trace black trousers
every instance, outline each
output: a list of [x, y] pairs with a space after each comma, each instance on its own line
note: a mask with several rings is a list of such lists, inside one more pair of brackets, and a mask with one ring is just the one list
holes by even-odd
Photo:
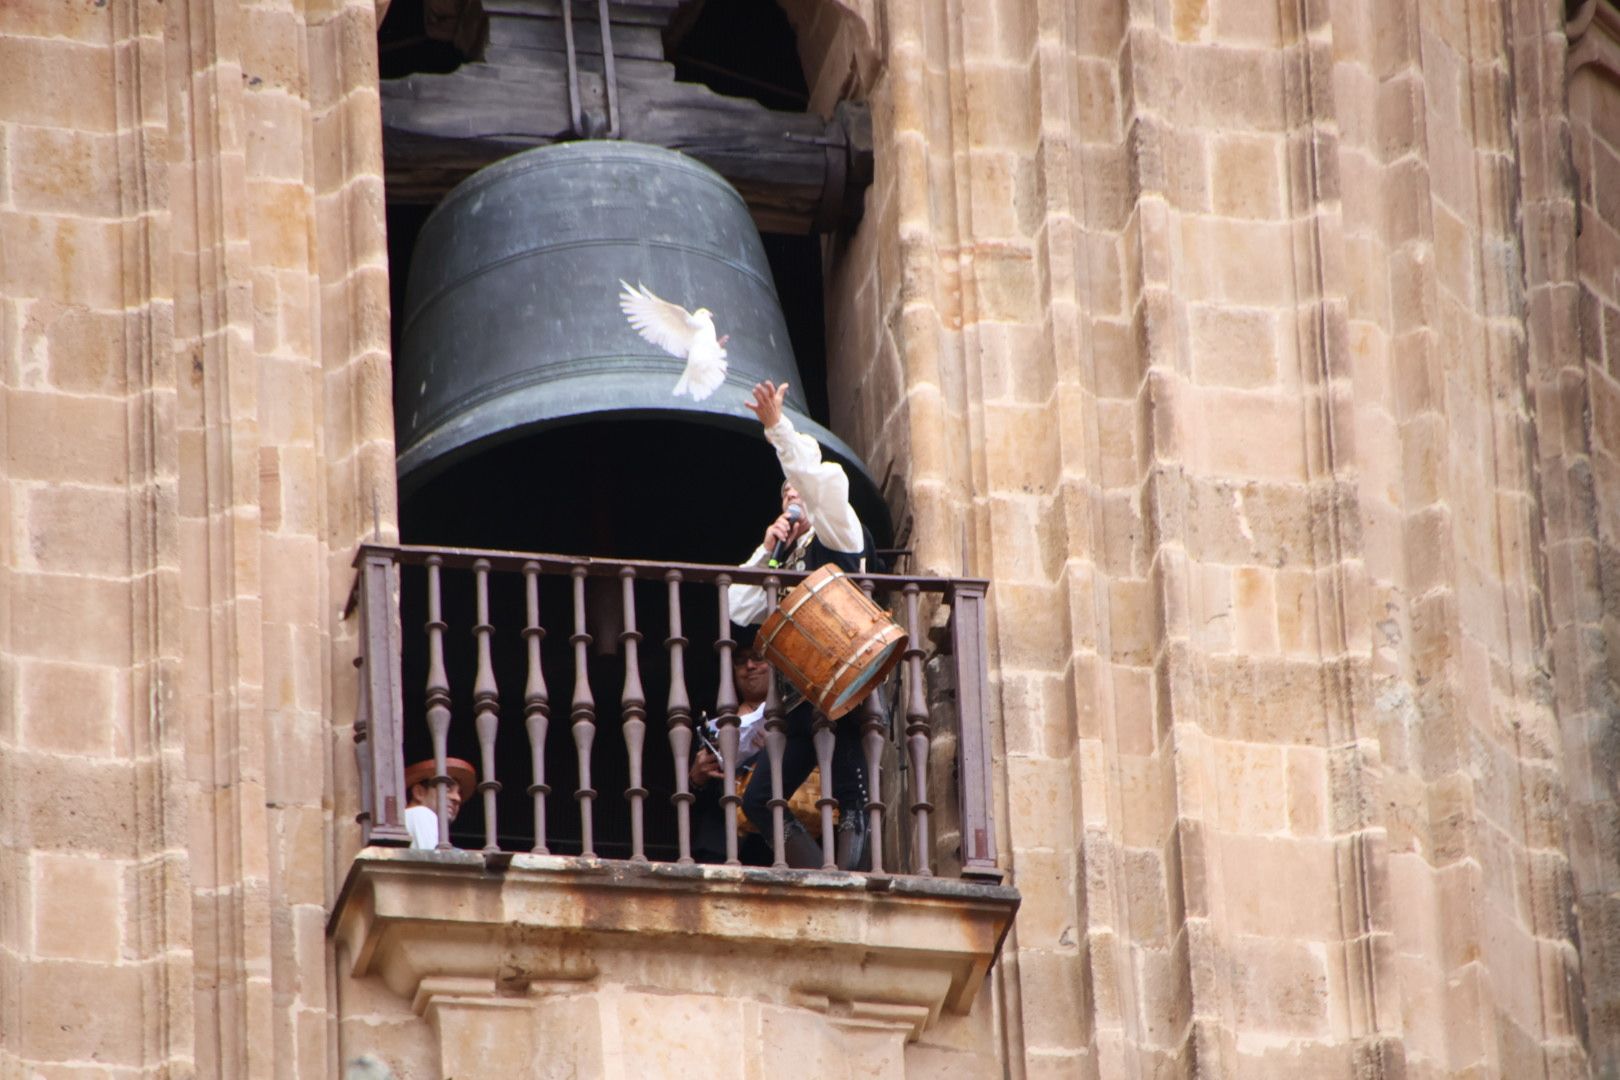
[[[866, 770], [861, 744], [860, 722], [854, 712], [837, 721], [834, 729], [835, 739], [832, 761], [832, 791], [843, 817], [864, 814], [867, 797]], [[786, 741], [782, 761], [782, 789], [785, 798], [795, 792], [818, 763], [812, 737], [815, 711], [809, 702], [802, 702], [784, 718]], [[759, 772], [743, 795], [742, 811], [763, 837], [772, 836], [771, 790], [768, 754], [761, 750], [756, 767]], [[790, 831], [804, 828], [791, 813], [785, 813], [785, 828]]]

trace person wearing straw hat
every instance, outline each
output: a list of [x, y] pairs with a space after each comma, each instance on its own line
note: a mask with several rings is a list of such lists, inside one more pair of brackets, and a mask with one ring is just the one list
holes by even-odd
[[[408, 802], [404, 817], [413, 849], [436, 849], [440, 833], [433, 779], [436, 774], [436, 760], [429, 758], [414, 763], [406, 768], [404, 777]], [[470, 799], [476, 787], [476, 770], [472, 764], [460, 758], [447, 757], [446, 772], [455, 782], [448, 787], [446, 801], [448, 817], [451, 822], [455, 820], [464, 801]]]
[[[879, 570], [874, 541], [850, 503], [848, 476], [837, 462], [823, 461], [819, 444], [796, 431], [783, 409], [788, 384], [757, 383], [746, 405], [758, 418], [783, 470], [780, 515], [766, 529], [762, 543], [743, 566], [815, 570], [830, 563], [847, 573]], [[832, 791], [840, 809], [835, 866], [849, 871], [866, 863], [866, 770], [858, 720], [852, 713], [837, 721], [832, 766]], [[782, 764], [783, 792], [794, 792], [816, 765], [813, 710], [794, 693], [783, 700], [787, 741]], [[785, 823], [785, 856], [790, 867], [809, 868], [823, 865], [821, 847], [791, 813]], [[728, 596], [731, 618], [738, 626], [762, 622], [770, 612], [766, 594], [758, 585], [730, 585]], [[770, 783], [751, 783], [744, 794], [741, 810], [762, 834], [771, 834]]]

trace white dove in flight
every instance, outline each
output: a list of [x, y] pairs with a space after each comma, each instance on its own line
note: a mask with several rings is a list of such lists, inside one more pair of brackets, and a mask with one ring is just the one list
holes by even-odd
[[711, 312], [704, 307], [689, 313], [680, 305], [661, 299], [640, 283], [634, 288], [621, 279], [620, 306], [632, 327], [647, 341], [686, 361], [686, 366], [673, 392], [676, 397], [688, 393], [694, 401], [703, 401], [722, 384], [727, 369], [725, 343], [729, 335], [717, 338]]

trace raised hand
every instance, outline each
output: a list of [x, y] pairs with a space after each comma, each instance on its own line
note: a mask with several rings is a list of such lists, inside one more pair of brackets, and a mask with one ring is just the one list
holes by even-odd
[[752, 399], [744, 403], [754, 413], [764, 427], [769, 428], [781, 420], [783, 405], [790, 384], [784, 382], [779, 387], [767, 380], [754, 385]]

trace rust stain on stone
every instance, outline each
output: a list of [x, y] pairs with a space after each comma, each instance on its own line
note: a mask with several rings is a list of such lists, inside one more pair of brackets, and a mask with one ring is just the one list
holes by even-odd
[[1196, 39], [1207, 24], [1208, 18], [1208, 0], [1176, 0], [1174, 7], [1174, 29], [1177, 40], [1187, 41]]

